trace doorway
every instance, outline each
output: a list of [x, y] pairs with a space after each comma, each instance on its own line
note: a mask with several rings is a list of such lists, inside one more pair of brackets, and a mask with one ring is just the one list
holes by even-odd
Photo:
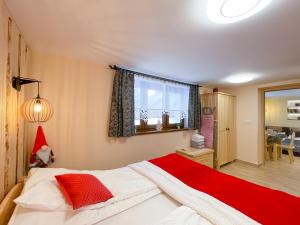
[[276, 161], [281, 159], [283, 155], [288, 155], [289, 162], [292, 164], [294, 161], [294, 157], [300, 157], [300, 88], [291, 87], [293, 88], [276, 89], [274, 90], [264, 90], [264, 113], [264, 145], [264, 160], [269, 160]]

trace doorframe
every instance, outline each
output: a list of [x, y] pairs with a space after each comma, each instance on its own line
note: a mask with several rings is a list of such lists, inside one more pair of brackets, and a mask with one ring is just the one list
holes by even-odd
[[259, 130], [258, 135], [259, 147], [258, 152], [259, 150], [259, 154], [262, 158], [262, 162], [264, 165], [265, 161], [264, 149], [265, 147], [265, 100], [265, 92], [273, 91], [277, 91], [293, 89], [300, 89], [300, 83], [293, 83], [291, 84], [280, 85], [274, 86], [264, 87], [258, 88], [259, 96], [259, 115], [260, 113], [258, 120], [259, 118]]

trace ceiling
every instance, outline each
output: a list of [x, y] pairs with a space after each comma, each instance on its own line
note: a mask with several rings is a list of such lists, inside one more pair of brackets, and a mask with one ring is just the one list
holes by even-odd
[[29, 44], [33, 49], [93, 60], [105, 64], [114, 64], [135, 70], [184, 81], [216, 85], [224, 85], [224, 79], [230, 75], [243, 72], [256, 73], [260, 75], [251, 83], [260, 83], [300, 78], [300, 0], [274, 0], [268, 7], [258, 14], [246, 20], [237, 23], [221, 25], [209, 21], [206, 15], [206, 8], [207, 0], [70, 0], [6, 0], [7, 5]]

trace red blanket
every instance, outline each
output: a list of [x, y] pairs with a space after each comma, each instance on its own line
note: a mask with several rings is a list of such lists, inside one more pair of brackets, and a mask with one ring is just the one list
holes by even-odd
[[300, 198], [281, 191], [274, 190], [258, 185], [246, 181], [232, 176], [221, 173], [208, 167], [192, 161], [176, 154], [171, 154], [163, 157], [150, 160], [151, 163], [161, 168], [174, 176], [189, 186], [193, 188], [206, 193], [212, 196], [243, 213], [258, 222], [265, 225], [300, 225]]

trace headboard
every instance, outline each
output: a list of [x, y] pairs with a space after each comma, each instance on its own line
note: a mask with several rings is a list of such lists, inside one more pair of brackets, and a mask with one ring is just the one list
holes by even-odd
[[1, 203], [0, 206], [0, 225], [7, 225], [13, 213], [15, 207], [15, 203], [12, 201], [15, 199], [20, 195], [23, 189], [24, 183], [24, 181], [23, 181], [16, 184], [5, 197]]

